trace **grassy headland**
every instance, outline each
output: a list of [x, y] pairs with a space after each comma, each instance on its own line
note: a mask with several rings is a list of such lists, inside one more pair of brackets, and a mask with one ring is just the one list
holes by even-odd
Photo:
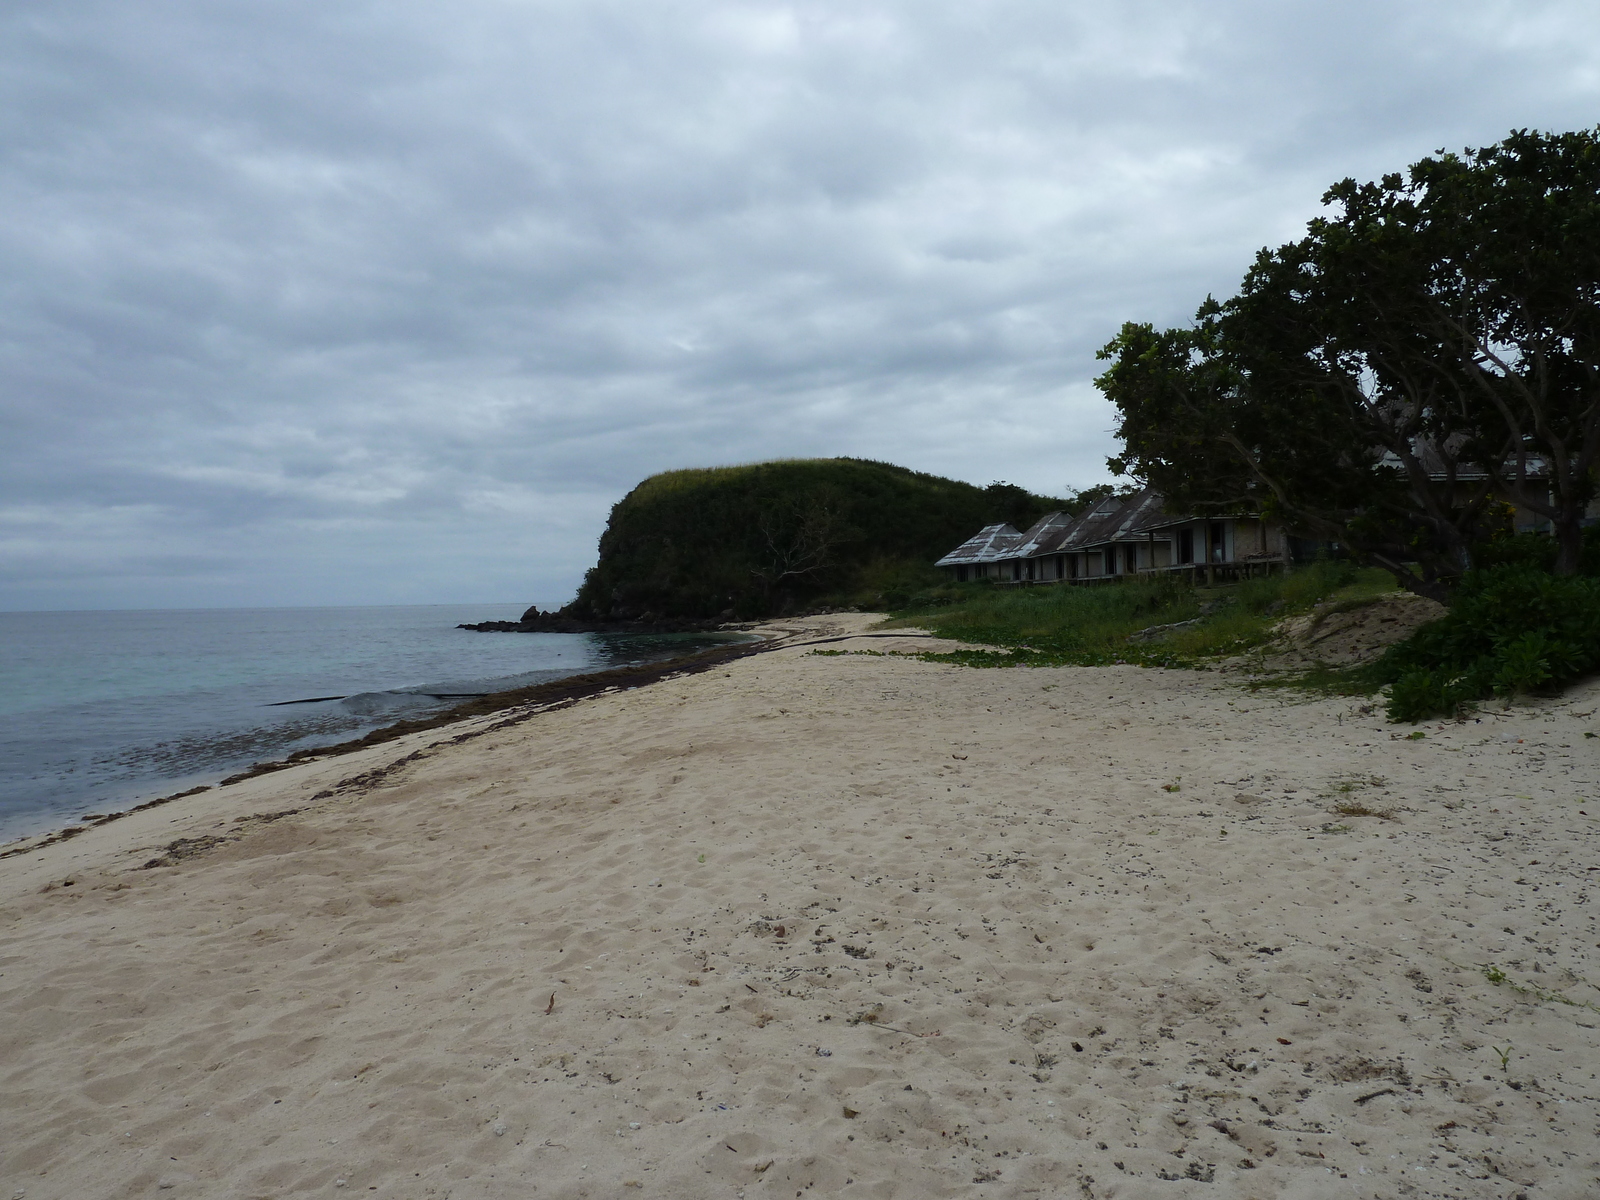
[[939, 582], [932, 563], [987, 524], [1004, 521], [1023, 529], [1051, 510], [1091, 504], [1105, 489], [1064, 500], [1034, 495], [1015, 485], [996, 483], [985, 488], [884, 463], [842, 458], [769, 462], [740, 466], [666, 472], [645, 480], [614, 506], [599, 547], [599, 558], [563, 615], [599, 621], [659, 618], [754, 619], [820, 606], [903, 607], [913, 593]]

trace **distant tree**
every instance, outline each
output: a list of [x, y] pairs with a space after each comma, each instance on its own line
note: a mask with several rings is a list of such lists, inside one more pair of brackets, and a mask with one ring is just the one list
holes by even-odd
[[[1383, 404], [1366, 402], [1355, 391], [1334, 399], [1270, 361], [1239, 362], [1248, 356], [1231, 339], [1220, 307], [1209, 301], [1200, 311], [1194, 328], [1162, 331], [1130, 323], [1101, 354], [1116, 361], [1097, 382], [1121, 410], [1122, 454], [1109, 462], [1114, 472], [1133, 474], [1163, 492], [1173, 506], [1198, 512], [1254, 511], [1280, 519], [1307, 537], [1337, 542], [1386, 569], [1412, 591], [1447, 601], [1452, 580], [1469, 565], [1469, 545], [1485, 532], [1486, 488], [1462, 503], [1448, 482], [1435, 482], [1413, 448], [1413, 422]], [[1408, 459], [1416, 469], [1410, 472], [1395, 465]]]
[[1136, 486], [1109, 484], [1109, 483], [1095, 485], [1081, 489], [1069, 486], [1061, 506], [1066, 511], [1075, 516], [1083, 513], [1105, 498], [1131, 496], [1139, 490]]
[[825, 488], [769, 500], [754, 515], [759, 544], [751, 572], [759, 581], [768, 597], [790, 582], [815, 577], [835, 565], [840, 548], [859, 533], [851, 528], [844, 514], [846, 502], [831, 489]]
[[1582, 520], [1600, 459], [1600, 138], [1595, 130], [1553, 135], [1518, 130], [1495, 146], [1425, 159], [1376, 183], [1340, 182], [1323, 197], [1335, 213], [1312, 221], [1303, 240], [1259, 254], [1235, 298], [1203, 304], [1192, 327], [1165, 331], [1130, 323], [1100, 354], [1112, 364], [1097, 382], [1119, 408], [1124, 452], [1110, 463], [1196, 506], [1252, 505], [1317, 536], [1338, 539], [1421, 593], [1448, 600], [1454, 579], [1472, 565], [1472, 548], [1503, 525], [1507, 501], [1550, 519], [1557, 544], [1556, 573], [1578, 570]]
[[1007, 523], [1020, 530], [1025, 530], [1048, 513], [1068, 507], [1067, 501], [1035, 495], [1020, 486], [1001, 481], [997, 481], [982, 489], [990, 515], [990, 523]]

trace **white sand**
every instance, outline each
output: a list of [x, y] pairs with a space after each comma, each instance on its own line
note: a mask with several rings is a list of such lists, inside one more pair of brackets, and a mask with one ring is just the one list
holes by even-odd
[[[1600, 1196], [1600, 1020], [1595, 917], [1600, 789], [1600, 685], [1412, 739], [1349, 701], [1251, 696], [1218, 674], [1111, 669], [973, 670], [882, 656], [823, 657], [794, 648], [550, 713], [416, 758], [379, 779], [311, 802], [327, 786], [445, 738], [445, 731], [264, 777], [135, 816], [0, 864], [0, 1198], [379, 1196], [384, 1197], [1492, 1197], [1573, 1198]], [[232, 838], [168, 866], [138, 869], [176, 838]], [[1394, 821], [1329, 812], [1339, 800], [1398, 810]], [[276, 821], [237, 819], [310, 805]]]

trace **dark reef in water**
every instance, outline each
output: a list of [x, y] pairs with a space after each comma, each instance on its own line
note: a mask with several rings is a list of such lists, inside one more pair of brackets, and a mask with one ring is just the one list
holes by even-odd
[[560, 612], [543, 612], [533, 605], [516, 621], [489, 621], [461, 624], [457, 628], [481, 632], [607, 633], [640, 634], [658, 634], [708, 632], [718, 630], [724, 624], [717, 619], [659, 618], [653, 613], [645, 613], [636, 619], [624, 620], [593, 620], [576, 618]]

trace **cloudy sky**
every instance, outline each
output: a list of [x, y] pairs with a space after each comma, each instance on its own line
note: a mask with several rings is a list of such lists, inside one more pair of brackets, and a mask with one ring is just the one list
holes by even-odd
[[1582, 2], [1179, 0], [813, 0], [797, 4], [703, 0], [11, 0], [0, 27], [0, 609], [567, 600], [587, 565], [610, 505], [646, 474], [677, 467], [818, 454], [875, 457], [984, 484], [1000, 478], [1052, 493], [1104, 479], [1111, 417], [1093, 389], [1094, 353], [1125, 319], [1181, 322], [1208, 292], [1231, 293], [1256, 248], [1296, 236], [1331, 181], [1392, 171], [1438, 148], [1485, 144], [1514, 127], [1576, 128], [1600, 122], [1600, 6]]

